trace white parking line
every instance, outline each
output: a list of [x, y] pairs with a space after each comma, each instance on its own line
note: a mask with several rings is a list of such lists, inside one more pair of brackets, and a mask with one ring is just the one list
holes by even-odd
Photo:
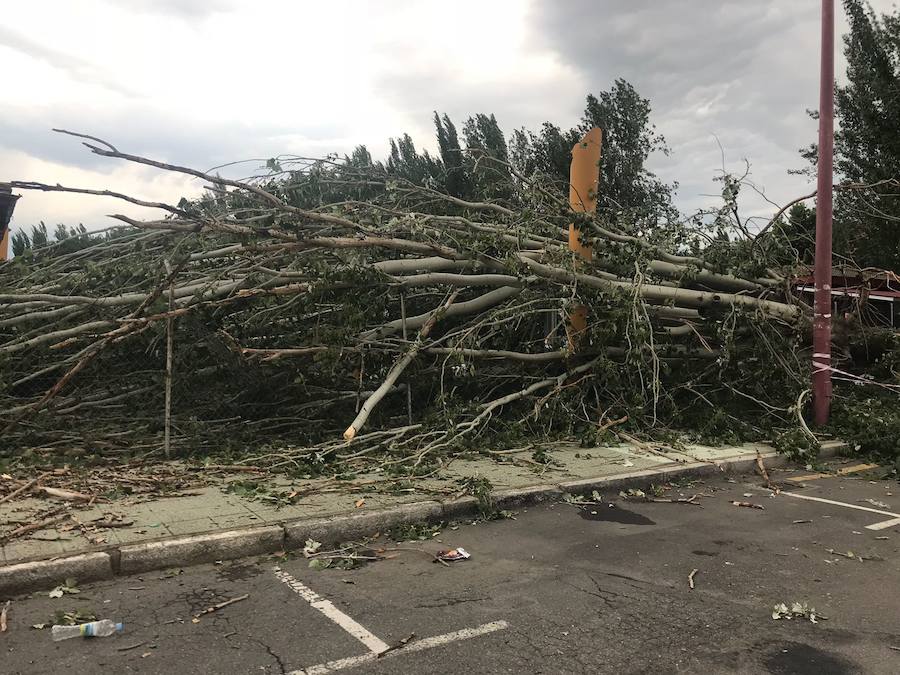
[[317, 610], [365, 645], [373, 655], [389, 649], [389, 645], [381, 640], [357, 622], [333, 605], [330, 601], [326, 600], [286, 572], [276, 568], [275, 573], [277, 577], [310, 604], [310, 606]]
[[811, 496], [789, 491], [782, 491], [779, 494], [806, 500], [829, 504], [886, 516], [891, 516], [890, 520], [884, 521], [866, 526], [866, 529], [875, 530], [885, 529], [896, 525], [900, 525], [900, 514], [891, 512], [828, 499]]
[[896, 526], [900, 526], [900, 518], [895, 518], [890, 520], [884, 521], [870, 525], [866, 526], [866, 529], [874, 530], [876, 531]]
[[477, 637], [508, 628], [507, 621], [495, 621], [479, 626], [415, 641], [396, 649], [391, 647], [349, 616], [334, 606], [332, 602], [325, 599], [291, 575], [276, 567], [274, 571], [277, 578], [299, 595], [314, 608], [361, 642], [369, 649], [369, 653], [319, 664], [308, 668], [290, 672], [288, 675], [319, 675], [354, 667], [379, 659], [441, 646], [453, 642]]
[[[504, 621], [497, 621], [484, 624], [478, 627], [457, 631], [412, 642], [401, 648], [385, 653], [382, 658], [390, 658], [404, 654], [416, 652], [448, 644], [453, 642], [481, 636], [508, 628], [508, 623]], [[378, 660], [380, 660], [378, 654], [370, 653], [316, 665], [308, 668], [290, 672], [288, 675], [320, 675], [355, 667]]]

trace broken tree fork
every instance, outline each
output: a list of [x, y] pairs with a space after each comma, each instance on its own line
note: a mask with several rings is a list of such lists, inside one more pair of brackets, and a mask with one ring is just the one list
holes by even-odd
[[[596, 211], [599, 183], [599, 171], [602, 141], [602, 130], [598, 127], [594, 127], [572, 148], [572, 158], [570, 166], [570, 191], [569, 198], [571, 209], [577, 213], [592, 213]], [[567, 330], [569, 353], [575, 353], [587, 327], [587, 306], [577, 305], [569, 312]], [[569, 225], [569, 248], [582, 260], [590, 261], [592, 257], [592, 247], [585, 234], [575, 221]]]

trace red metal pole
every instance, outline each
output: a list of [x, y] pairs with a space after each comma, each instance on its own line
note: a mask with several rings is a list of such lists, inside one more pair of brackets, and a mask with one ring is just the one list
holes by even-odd
[[813, 337], [813, 369], [812, 382], [815, 425], [825, 425], [828, 421], [832, 396], [831, 360], [832, 284], [833, 148], [834, 79], [834, 0], [822, 0], [821, 56], [816, 217], [816, 236], [814, 282], [815, 287]]

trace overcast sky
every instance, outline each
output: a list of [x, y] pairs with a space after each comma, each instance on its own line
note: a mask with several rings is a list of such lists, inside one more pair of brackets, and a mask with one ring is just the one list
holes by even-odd
[[[388, 138], [408, 131], [421, 147], [433, 148], [432, 110], [447, 111], [460, 127], [469, 113], [494, 112], [505, 131], [550, 120], [564, 127], [577, 123], [587, 93], [607, 89], [616, 77], [624, 77], [652, 102], [654, 120], [673, 150], [672, 157], [655, 160], [653, 167], [665, 179], [681, 182], [677, 203], [686, 212], [711, 201], [724, 147], [726, 167], [738, 171], [745, 158], [752, 163], [752, 179], [778, 204], [809, 191], [805, 180], [785, 173], [802, 165], [796, 150], [815, 141], [816, 127], [804, 111], [818, 106], [819, 0], [453, 0], [330, 1], [258, 0], [33, 0], [5, 6], [0, 41], [4, 96], [0, 97], [0, 180], [28, 180], [117, 190], [150, 199], [173, 201], [200, 186], [172, 175], [93, 156], [73, 139], [50, 132], [56, 126], [104, 137], [124, 151], [205, 169], [229, 161], [288, 153], [320, 156], [366, 143], [376, 157], [385, 155]], [[106, 213], [138, 213], [135, 207], [91, 197], [27, 193], [16, 208], [13, 227], [42, 221], [103, 226]], [[773, 210], [756, 197], [743, 204], [746, 210], [765, 214]], [[876, 9], [888, 10], [892, 0], [873, 0]], [[838, 33], [847, 28], [839, 11]]]

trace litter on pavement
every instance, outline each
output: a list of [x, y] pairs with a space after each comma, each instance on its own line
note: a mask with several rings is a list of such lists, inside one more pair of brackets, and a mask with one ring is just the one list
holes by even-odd
[[123, 632], [124, 628], [124, 624], [120, 622], [116, 623], [108, 619], [104, 619], [99, 621], [75, 625], [53, 625], [51, 631], [53, 641], [59, 641], [77, 637], [106, 637], [114, 634]]
[[800, 603], [795, 601], [790, 608], [784, 603], [779, 603], [773, 607], [772, 616], [774, 620], [784, 619], [803, 618], [807, 619], [812, 623], [818, 623], [818, 619], [826, 620], [828, 618], [817, 613], [814, 607], [810, 607], [806, 602]]
[[438, 551], [436, 555], [437, 559], [447, 562], [451, 562], [465, 560], [469, 559], [471, 556], [465, 549], [461, 548], [454, 549], [443, 551]]

